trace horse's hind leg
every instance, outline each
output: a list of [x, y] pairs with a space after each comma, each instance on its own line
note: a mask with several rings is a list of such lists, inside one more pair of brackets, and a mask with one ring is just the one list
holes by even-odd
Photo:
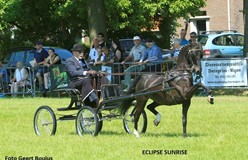
[[154, 101], [154, 102], [148, 105], [147, 108], [149, 110], [156, 116], [156, 119], [154, 121], [154, 125], [157, 126], [158, 126], [158, 123], [159, 125], [161, 118], [161, 114], [160, 116], [159, 112], [158, 112], [154, 109], [158, 106], [160, 105]]
[[186, 129], [187, 125], [187, 113], [190, 106], [191, 101], [189, 100], [185, 101], [183, 101], [182, 106], [182, 118], [183, 132], [183, 137], [187, 137], [187, 133]]
[[145, 106], [147, 102], [147, 99], [145, 98], [139, 97], [135, 100], [137, 100], [136, 106], [136, 110], [134, 116], [134, 134], [137, 138], [139, 137], [138, 128], [138, 122], [141, 114], [144, 109]]

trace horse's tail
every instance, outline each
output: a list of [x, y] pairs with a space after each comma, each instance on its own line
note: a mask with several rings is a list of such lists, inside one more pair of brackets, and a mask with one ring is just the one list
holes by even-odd
[[125, 114], [126, 110], [131, 107], [132, 103], [135, 99], [133, 98], [128, 98], [130, 99], [126, 99], [122, 101], [120, 105], [119, 110], [121, 114]]

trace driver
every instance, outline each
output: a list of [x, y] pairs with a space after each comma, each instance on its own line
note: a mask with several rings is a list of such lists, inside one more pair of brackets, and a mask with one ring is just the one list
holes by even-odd
[[78, 44], [74, 44], [73, 49], [72, 47], [73, 56], [67, 59], [66, 62], [66, 70], [68, 74], [69, 82], [69, 87], [74, 89], [78, 89], [81, 93], [82, 95], [82, 99], [85, 104], [90, 106], [93, 107], [97, 107], [99, 102], [97, 95], [94, 90], [93, 85], [93, 79], [89, 76], [91, 75], [95, 75], [98, 73], [94, 70], [91, 70], [86, 62], [85, 60], [84, 62], [85, 49], [83, 45], [76, 43]]

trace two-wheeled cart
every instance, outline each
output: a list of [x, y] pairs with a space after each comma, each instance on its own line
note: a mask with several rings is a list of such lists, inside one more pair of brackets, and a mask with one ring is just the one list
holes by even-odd
[[[128, 109], [123, 112], [123, 115], [115, 111], [119, 106], [122, 100], [128, 98], [136, 96], [132, 95], [125, 96], [120, 94], [119, 88], [117, 84], [110, 84], [101, 86], [101, 97], [102, 101], [99, 104], [98, 108], [93, 108], [90, 106], [86, 106], [82, 101], [80, 92], [76, 89], [61, 89], [56, 91], [64, 92], [68, 93], [71, 98], [69, 106], [65, 108], [57, 108], [59, 113], [55, 114], [55, 113], [51, 107], [45, 105], [38, 107], [35, 113], [33, 122], [34, 126], [34, 130], [37, 135], [55, 135], [57, 127], [57, 122], [60, 121], [75, 120], [77, 134], [81, 135], [86, 134], [90, 134], [96, 136], [101, 130], [103, 125], [103, 121], [106, 120], [118, 119], [122, 119], [124, 128], [126, 132], [132, 134], [133, 130], [133, 117], [136, 108], [134, 104]], [[147, 128], [147, 116], [144, 110], [139, 120], [139, 132], [144, 133]], [[67, 114], [62, 114], [62, 112], [68, 111], [72, 111], [77, 109], [77, 113]]]

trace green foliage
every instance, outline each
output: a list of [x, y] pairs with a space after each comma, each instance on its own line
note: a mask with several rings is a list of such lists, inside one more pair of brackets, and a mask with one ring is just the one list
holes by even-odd
[[[87, 0], [44, 0], [40, 1], [34, 0], [0, 0], [0, 26], [1, 34], [6, 34], [2, 37], [12, 36], [11, 42], [11, 46], [21, 45], [39, 40], [45, 41], [45, 44], [49, 44], [63, 47], [68, 49], [81, 38], [82, 29], [88, 34], [89, 19], [96, 19], [93, 17], [88, 17], [88, 5]], [[187, 17], [196, 14], [200, 8], [204, 6], [205, 2], [204, 0], [137, 0], [104, 0], [105, 14], [107, 32], [110, 38], [115, 38], [132, 37], [135, 35], [142, 35], [143, 30], [144, 31], [143, 35], [148, 35], [157, 38], [159, 44], [163, 47], [168, 47], [170, 37], [174, 32], [177, 25], [176, 20], [181, 17]], [[156, 23], [161, 31], [158, 33], [153, 33], [150, 31], [156, 27]], [[97, 8], [92, 8], [93, 11], [97, 12]], [[4, 41], [3, 45], [7, 45], [8, 43]], [[7, 34], [10, 32], [13, 34]], [[11, 31], [6, 31], [10, 29]]]

